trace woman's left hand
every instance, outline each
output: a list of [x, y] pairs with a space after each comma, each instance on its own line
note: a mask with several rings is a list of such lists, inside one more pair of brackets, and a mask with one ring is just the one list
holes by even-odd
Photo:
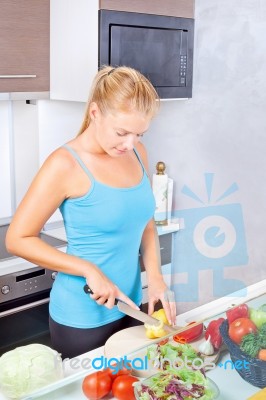
[[148, 313], [150, 316], [154, 311], [154, 305], [160, 300], [165, 311], [167, 319], [171, 325], [175, 325], [176, 317], [176, 304], [175, 299], [174, 292], [169, 289], [165, 283], [162, 277], [158, 277], [151, 280], [148, 285], [148, 296], [149, 300]]

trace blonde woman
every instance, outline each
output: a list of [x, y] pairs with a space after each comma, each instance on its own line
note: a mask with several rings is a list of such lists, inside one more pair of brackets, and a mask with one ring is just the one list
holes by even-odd
[[[6, 244], [8, 251], [46, 268], [59, 271], [51, 292], [49, 309], [50, 315], [50, 330], [53, 347], [65, 357], [73, 357], [103, 345], [110, 335], [120, 330], [139, 323], [123, 314], [114, 305], [115, 298], [119, 298], [134, 308], [138, 308], [141, 304], [142, 295], [138, 257], [140, 246], [145, 267], [149, 286], [149, 313], [152, 314], [156, 301], [161, 300], [169, 321], [174, 322], [176, 314], [175, 302], [165, 299], [166, 286], [160, 271], [160, 260], [158, 248], [158, 239], [153, 219], [155, 203], [147, 172], [148, 168], [146, 152], [140, 140], [148, 129], [151, 120], [157, 112], [159, 103], [157, 93], [149, 81], [140, 73], [132, 68], [107, 66], [100, 70], [94, 80], [81, 130], [75, 138], [53, 152], [44, 163], [34, 180], [16, 212], [6, 237]], [[62, 213], [68, 241], [67, 254], [63, 253], [43, 242], [38, 236], [45, 223], [58, 207]], [[89, 296], [82, 291], [86, 282], [94, 293]]]

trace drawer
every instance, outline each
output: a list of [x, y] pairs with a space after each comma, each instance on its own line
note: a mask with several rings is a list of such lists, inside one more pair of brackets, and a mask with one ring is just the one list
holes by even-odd
[[[161, 266], [171, 263], [172, 253], [172, 233], [168, 233], [170, 234], [166, 234], [159, 236], [160, 251], [161, 257]], [[140, 257], [140, 261], [141, 271], [145, 271], [145, 269], [142, 260], [141, 254], [138, 256]]]

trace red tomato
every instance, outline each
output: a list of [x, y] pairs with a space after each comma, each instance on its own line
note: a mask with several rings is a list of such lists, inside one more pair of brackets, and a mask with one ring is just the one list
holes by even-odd
[[165, 343], [168, 343], [169, 339], [170, 338], [167, 338], [162, 340], [158, 343], [160, 346], [167, 344]]
[[93, 373], [86, 376], [83, 381], [82, 385], [82, 389], [84, 394], [88, 399], [93, 400], [98, 400], [102, 398], [108, 394], [111, 390], [112, 386], [112, 381], [108, 373], [102, 371], [98, 371]]
[[[203, 323], [199, 323], [201, 324], [195, 325], [195, 326], [177, 334], [173, 336], [174, 341], [178, 342], [183, 344], [191, 342], [194, 340], [195, 340], [200, 337], [203, 331]], [[197, 322], [191, 322], [187, 325], [195, 324]]]
[[[110, 377], [111, 377], [112, 381], [116, 378], [121, 375], [130, 375], [132, 371], [132, 368], [130, 364], [128, 362], [125, 366], [124, 362], [123, 364], [119, 363], [118, 368], [118, 372], [116, 368], [112, 368], [110, 367], [103, 370], [103, 372], [107, 373]], [[115, 365], [117, 364], [112, 364], [113, 367], [117, 366]]]
[[115, 398], [119, 400], [135, 400], [134, 389], [132, 385], [133, 383], [138, 381], [138, 379], [130, 375], [122, 375], [117, 377], [114, 381], [112, 385], [112, 392]]
[[251, 333], [257, 333], [257, 329], [256, 325], [248, 318], [242, 317], [233, 321], [229, 326], [228, 334], [231, 340], [237, 344], [240, 344], [243, 337], [248, 334]]

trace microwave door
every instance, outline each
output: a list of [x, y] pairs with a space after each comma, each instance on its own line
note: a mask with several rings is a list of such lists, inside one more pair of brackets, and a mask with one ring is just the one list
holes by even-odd
[[110, 64], [115, 66], [122, 65], [130, 66], [138, 70], [150, 79], [155, 87], [180, 86], [180, 73], [181, 65], [184, 60], [181, 54], [185, 46], [185, 41], [182, 35], [183, 30], [171, 29], [163, 29], [143, 27], [123, 26], [114, 25], [111, 29], [110, 46]]

